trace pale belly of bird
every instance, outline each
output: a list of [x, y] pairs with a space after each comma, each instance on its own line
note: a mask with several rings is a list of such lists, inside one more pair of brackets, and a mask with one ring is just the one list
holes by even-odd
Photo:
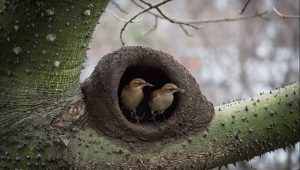
[[173, 95], [169, 95], [163, 96], [159, 95], [161, 96], [158, 96], [152, 99], [152, 100], [149, 104], [152, 110], [157, 112], [159, 113], [163, 113], [166, 109], [170, 107], [173, 101]]
[[126, 92], [126, 94], [122, 94], [121, 99], [123, 104], [127, 109], [132, 110], [133, 110], [139, 105], [143, 98], [143, 91], [139, 89], [139, 90], [131, 92]]

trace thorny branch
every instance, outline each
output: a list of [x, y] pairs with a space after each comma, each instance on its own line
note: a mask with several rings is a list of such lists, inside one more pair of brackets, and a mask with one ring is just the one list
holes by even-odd
[[300, 17], [299, 15], [287, 15], [283, 14], [276, 9], [276, 7], [273, 7], [274, 12], [278, 15], [283, 18], [294, 18], [299, 19]]

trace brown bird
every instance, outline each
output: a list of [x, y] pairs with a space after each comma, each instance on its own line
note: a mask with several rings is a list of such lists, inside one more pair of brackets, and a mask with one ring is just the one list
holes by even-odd
[[140, 78], [136, 78], [132, 80], [131, 80], [129, 84], [123, 87], [121, 94], [121, 102], [124, 107], [130, 111], [132, 117], [135, 116], [135, 118], [138, 122], [139, 124], [139, 120], [136, 114], [136, 109], [141, 102], [144, 96], [143, 89], [143, 87], [148, 86], [152, 87], [153, 85]]
[[170, 83], [167, 83], [159, 89], [152, 92], [150, 96], [150, 100], [148, 104], [149, 104], [151, 110], [151, 114], [153, 118], [155, 121], [156, 122], [155, 116], [155, 112], [156, 112], [164, 117], [164, 118], [166, 122], [166, 119], [164, 115], [164, 111], [171, 106], [172, 103], [174, 99], [173, 93], [178, 92], [184, 92], [185, 90], [178, 87], [174, 84]]

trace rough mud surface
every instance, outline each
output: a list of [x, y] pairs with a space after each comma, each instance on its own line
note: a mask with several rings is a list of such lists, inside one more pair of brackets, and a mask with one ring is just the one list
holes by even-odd
[[[214, 109], [212, 103], [207, 101], [206, 97], [202, 95], [198, 85], [195, 80], [187, 70], [169, 55], [160, 51], [156, 51], [149, 48], [135, 46], [133, 47], [124, 47], [112, 53], [106, 55], [100, 60], [91, 76], [83, 83], [82, 88], [84, 93], [90, 119], [98, 128], [106, 134], [112, 137], [119, 138], [127, 142], [149, 142], [176, 137], [181, 137], [190, 133], [198, 131], [206, 127], [212, 119], [214, 115]], [[145, 100], [137, 110], [138, 114], [145, 114], [140, 125], [130, 118], [125, 110], [122, 110], [119, 101], [120, 90], [132, 79], [137, 77], [142, 78], [156, 86], [152, 89], [148, 88], [144, 88]], [[151, 91], [160, 87], [164, 84], [169, 82], [173, 83], [180, 87], [185, 89], [185, 93], [180, 93], [175, 95], [175, 99], [172, 106], [164, 113], [167, 118], [167, 122], [159, 121], [162, 119], [158, 117], [159, 122], [156, 125], [149, 117], [149, 111], [146, 101]]]

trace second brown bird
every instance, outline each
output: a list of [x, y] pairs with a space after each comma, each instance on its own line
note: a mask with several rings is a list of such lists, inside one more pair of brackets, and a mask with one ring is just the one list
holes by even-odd
[[156, 121], [155, 116], [156, 116], [155, 113], [156, 112], [164, 117], [165, 121], [166, 119], [164, 115], [165, 110], [170, 107], [174, 99], [174, 98], [173, 94], [176, 92], [184, 92], [184, 89], [182, 89], [171, 83], [167, 83], [159, 89], [152, 92], [150, 98], [149, 105], [151, 110], [151, 114], [155, 121]]

